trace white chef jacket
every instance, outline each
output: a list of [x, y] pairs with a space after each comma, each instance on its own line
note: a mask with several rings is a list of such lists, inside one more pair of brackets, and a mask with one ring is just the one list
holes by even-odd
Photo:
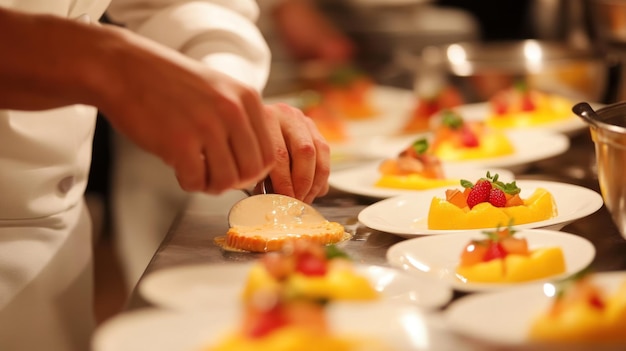
[[[83, 203], [83, 196], [88, 177], [96, 112], [94, 107], [78, 105], [44, 111], [32, 112], [0, 110], [0, 350], [84, 351], [89, 349], [89, 338], [94, 325], [92, 315], [92, 265], [91, 224]], [[212, 65], [237, 66], [241, 78], [257, 86], [264, 84], [268, 74], [269, 52], [253, 22], [258, 14], [255, 2], [246, 0], [113, 0], [111, 13], [115, 19], [122, 19], [130, 29]], [[0, 6], [35, 13], [46, 13], [74, 19], [86, 14], [93, 20], [99, 19], [109, 4], [109, 0], [0, 0]]]

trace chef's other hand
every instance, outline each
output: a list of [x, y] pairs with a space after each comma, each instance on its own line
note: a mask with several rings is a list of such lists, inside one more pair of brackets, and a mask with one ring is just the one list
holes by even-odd
[[270, 172], [273, 188], [276, 193], [291, 196], [311, 204], [316, 197], [325, 195], [329, 191], [328, 179], [330, 172], [330, 147], [309, 117], [305, 116], [301, 110], [282, 103], [265, 105], [265, 112], [271, 121], [270, 126], [276, 160], [275, 166]]

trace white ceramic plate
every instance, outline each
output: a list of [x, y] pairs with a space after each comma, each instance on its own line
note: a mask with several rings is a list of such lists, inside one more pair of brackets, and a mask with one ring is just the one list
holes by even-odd
[[[502, 168], [513, 168], [559, 155], [567, 150], [570, 145], [569, 138], [565, 135], [553, 132], [537, 130], [510, 130], [505, 133], [509, 138], [515, 149], [513, 154], [498, 157], [451, 162], [446, 160], [447, 163], [456, 163], [479, 168], [489, 168], [493, 167]], [[412, 135], [404, 136], [371, 138], [368, 142], [361, 145], [361, 153], [370, 157], [381, 159], [393, 157], [403, 150], [415, 140], [424, 135]]]
[[[177, 311], [157, 309], [147, 309], [124, 313], [110, 319], [97, 329], [92, 340], [93, 351], [200, 351], [207, 350], [234, 327], [240, 323], [240, 309], [227, 306], [216, 306], [210, 310], [200, 311]], [[389, 346], [394, 350], [407, 350], [424, 349], [433, 340], [424, 327], [429, 323], [428, 316], [413, 306], [387, 303], [334, 303], [328, 306], [328, 319], [332, 330], [340, 335], [363, 336], [377, 340]], [[417, 331], [421, 337], [414, 337]]]
[[[588, 129], [588, 125], [579, 117], [572, 112], [570, 118], [563, 119], [539, 125], [525, 127], [524, 129], [535, 130], [546, 130], [564, 134], [570, 136], [577, 134], [584, 130]], [[462, 105], [455, 108], [462, 116], [468, 120], [485, 120], [490, 112], [490, 108], [489, 103], [477, 103], [473, 104]], [[594, 108], [599, 108], [603, 105], [597, 104], [593, 104]], [[572, 102], [572, 107], [576, 103]]]
[[[446, 234], [466, 230], [432, 230], [427, 228], [427, 220], [430, 204], [433, 197], [445, 197], [445, 193], [441, 188], [425, 191], [415, 194], [402, 195], [382, 200], [367, 207], [359, 213], [358, 218], [363, 225], [373, 229], [409, 238], [418, 235]], [[539, 228], [559, 230], [566, 225], [576, 220], [587, 216], [595, 212], [603, 206], [603, 200], [601, 195], [591, 189], [571, 184], [547, 181], [529, 180], [517, 180], [516, 184], [522, 189], [520, 196], [524, 198], [530, 195], [538, 188], [544, 188], [552, 194], [555, 199], [558, 215], [550, 219], [516, 226], [520, 229]]]
[[[418, 190], [386, 188], [375, 186], [376, 181], [381, 177], [378, 168], [380, 162], [369, 164], [335, 172], [331, 172], [329, 179], [329, 184], [335, 188], [350, 193], [377, 198], [386, 198], [406, 194], [412, 194], [419, 193], [426, 190]], [[502, 169], [488, 169], [476, 168], [455, 164], [443, 164], [444, 173], [448, 179], [463, 179], [474, 180], [485, 176], [488, 170], [493, 174], [499, 174], [501, 179], [514, 179], [514, 175], [511, 171]], [[460, 186], [458, 181], [456, 185]]]
[[586, 239], [572, 234], [556, 231], [536, 229], [519, 230], [514, 236], [521, 238], [526, 238], [530, 249], [559, 246], [563, 250], [566, 267], [566, 273], [545, 279], [528, 282], [510, 284], [498, 283], [478, 283], [464, 282], [456, 276], [455, 271], [458, 265], [461, 253], [470, 240], [487, 238], [480, 230], [462, 232], [446, 235], [431, 236], [406, 240], [393, 245], [387, 252], [387, 259], [392, 266], [402, 269], [418, 277], [435, 279], [447, 284], [460, 291], [480, 291], [500, 289], [563, 278], [576, 273], [587, 267], [595, 257], [595, 249], [592, 243]]
[[[515, 346], [528, 345], [530, 341], [527, 336], [534, 318], [548, 308], [552, 299], [545, 293], [550, 291], [551, 285], [537, 284], [503, 291], [491, 292], [466, 296], [451, 304], [445, 313], [444, 317], [450, 329], [460, 334], [502, 346]], [[615, 291], [621, 283], [626, 280], [626, 272], [614, 272], [596, 273], [593, 278], [596, 283], [609, 294]], [[599, 348], [603, 350], [616, 350], [620, 348]], [[556, 345], [552, 345], [552, 348], [544, 348], [544, 350], [555, 349]], [[559, 350], [568, 350], [572, 348], [559, 348]], [[581, 348], [586, 351], [593, 348]]]
[[[202, 264], [176, 267], [155, 272], [145, 277], [138, 287], [140, 294], [147, 300], [153, 304], [180, 310], [209, 310], [216, 305], [227, 304], [236, 305], [240, 303], [239, 298], [252, 263], [235, 263], [231, 264], [216, 265]], [[448, 285], [440, 284], [429, 280], [421, 281], [399, 270], [381, 266], [356, 264], [357, 272], [367, 277], [372, 283], [376, 290], [380, 292], [384, 300], [408, 303], [423, 308], [431, 309], [439, 307], [447, 303], [452, 298], [452, 292]]]

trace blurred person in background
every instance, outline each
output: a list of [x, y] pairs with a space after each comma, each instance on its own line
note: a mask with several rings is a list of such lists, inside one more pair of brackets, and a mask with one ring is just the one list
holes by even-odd
[[174, 182], [187, 192], [220, 194], [228, 190], [246, 187], [270, 176], [277, 192], [309, 201], [328, 192], [329, 149], [312, 122], [297, 109], [283, 104], [263, 105], [259, 93], [268, 75], [269, 51], [254, 22], [259, 10], [253, 1], [114, 0], [110, 7], [112, 16], [124, 22], [131, 31], [114, 26], [90, 23], [102, 15], [109, 4], [109, 0], [0, 0], [0, 32], [12, 34], [0, 36], [0, 52], [11, 54], [0, 55], [0, 190], [3, 197], [0, 208], [0, 348], [13, 351], [28, 350], [88, 351], [94, 324], [91, 222], [83, 198], [90, 166], [96, 111], [100, 110], [116, 130], [141, 148], [155, 155], [155, 160], [168, 165]]
[[[218, 196], [185, 192], [177, 185], [175, 173], [157, 157], [143, 150], [119, 133], [114, 133], [113, 138], [111, 194], [111, 213], [115, 248], [118, 255], [127, 289], [131, 291], [138, 281], [164, 238], [176, 216], [192, 198], [208, 210], [222, 207], [226, 211], [242, 194], [236, 191]], [[275, 25], [281, 36], [281, 41], [288, 50], [290, 57], [299, 62], [313, 62], [328, 69], [351, 62], [355, 49], [351, 40], [338, 30], [312, 2], [305, 0], [259, 0], [260, 22]], [[185, 53], [227, 74], [246, 80], [249, 71], [241, 68], [246, 61], [237, 56], [237, 45], [216, 41], [214, 36], [208, 34], [194, 39], [195, 47]], [[141, 33], [146, 21], [153, 27], [159, 25], [157, 18], [152, 19], [113, 5], [108, 12], [109, 19]], [[203, 17], [198, 14], [194, 19], [200, 26], [210, 28], [214, 20], [211, 16]], [[310, 204], [318, 193], [314, 192], [306, 195], [295, 194]], [[260, 90], [263, 86], [260, 80], [256, 87]]]

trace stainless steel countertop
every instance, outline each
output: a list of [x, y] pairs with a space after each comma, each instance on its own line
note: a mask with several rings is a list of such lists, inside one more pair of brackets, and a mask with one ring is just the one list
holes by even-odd
[[[179, 265], [204, 263], [209, 264], [220, 264], [232, 262], [249, 261], [258, 258], [260, 254], [226, 252], [214, 244], [214, 238], [225, 235], [228, 227], [226, 218], [228, 207], [210, 211], [205, 211], [191, 203], [178, 217], [147, 269], [144, 276], [159, 270]], [[330, 220], [344, 224], [349, 232], [354, 234], [351, 240], [341, 245], [356, 262], [388, 266], [385, 256], [387, 249], [404, 238], [370, 229], [359, 224], [357, 220], [358, 213], [377, 199], [353, 195], [332, 189], [327, 196], [316, 201], [314, 206]], [[558, 181], [580, 185], [599, 191], [597, 179], [593, 170], [595, 164], [594, 147], [587, 130], [571, 139], [570, 149], [565, 153], [556, 157], [531, 164], [524, 172], [516, 174], [517, 179], [538, 179]], [[564, 227], [562, 231], [579, 235], [588, 239], [595, 245], [597, 253], [590, 267], [597, 271], [626, 270], [626, 241], [621, 237], [604, 205], [599, 211], [585, 218], [580, 219]], [[462, 350], [489, 349], [485, 345], [451, 336], [440, 326], [435, 318], [430, 325], [432, 340], [430, 349], [435, 350], [449, 349]], [[128, 305], [129, 310], [150, 306], [135, 290]], [[465, 294], [455, 291], [453, 301]]]

